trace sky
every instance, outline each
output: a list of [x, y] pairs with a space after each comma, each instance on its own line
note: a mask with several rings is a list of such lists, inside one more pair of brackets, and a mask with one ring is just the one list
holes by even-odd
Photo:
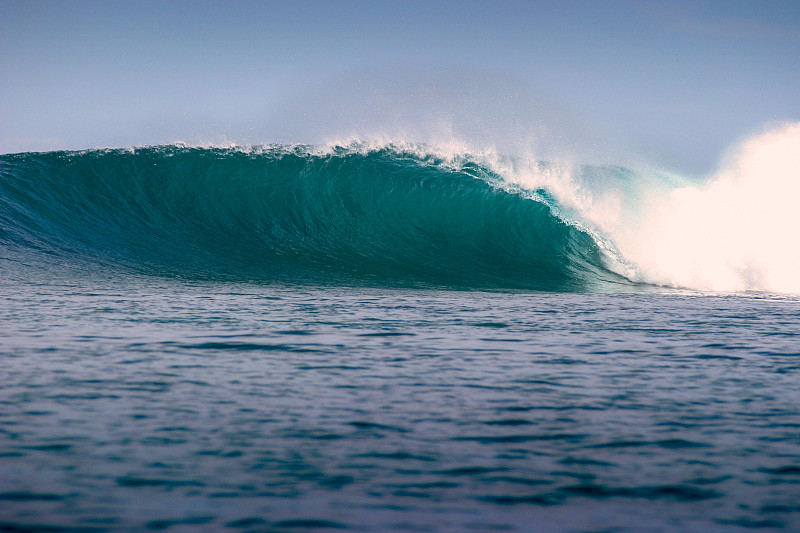
[[745, 137], [779, 123], [800, 121], [800, 1], [609, 0], [605, 1], [281, 1], [90, 1], [0, 0], [0, 153], [150, 145], [179, 142], [194, 144], [316, 143], [369, 136], [420, 142], [442, 142], [447, 137], [508, 151], [555, 147], [614, 163], [633, 158], [664, 169], [700, 176], [711, 172], [727, 149]]

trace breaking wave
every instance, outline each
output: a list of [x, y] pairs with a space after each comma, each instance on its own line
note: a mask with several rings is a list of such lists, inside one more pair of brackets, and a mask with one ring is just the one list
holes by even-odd
[[647, 284], [718, 291], [759, 290], [800, 294], [800, 215], [795, 205], [800, 194], [800, 124], [791, 124], [750, 139], [731, 152], [721, 171], [702, 184], [667, 174], [621, 167], [561, 165], [475, 152], [389, 142], [374, 144], [353, 141], [329, 146], [280, 145], [244, 148], [203, 148], [178, 145], [123, 149], [0, 155], [0, 242], [5, 262], [27, 265], [43, 261], [124, 268], [156, 275], [296, 282], [526, 289], [556, 291], [606, 290]]

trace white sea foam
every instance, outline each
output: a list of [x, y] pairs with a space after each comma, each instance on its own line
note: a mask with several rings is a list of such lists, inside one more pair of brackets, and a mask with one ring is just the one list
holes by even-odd
[[716, 291], [737, 291], [752, 290], [800, 294], [800, 210], [797, 205], [800, 194], [800, 123], [793, 123], [761, 134], [747, 140], [730, 152], [720, 171], [705, 184], [680, 187], [669, 191], [652, 191], [642, 204], [640, 216], [628, 228], [609, 227], [617, 247], [626, 258], [637, 265], [644, 280], [660, 284]]

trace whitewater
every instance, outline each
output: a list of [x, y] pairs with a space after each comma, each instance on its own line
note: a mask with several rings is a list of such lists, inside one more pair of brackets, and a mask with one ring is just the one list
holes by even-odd
[[800, 390], [797, 386], [800, 330], [800, 215], [795, 207], [800, 189], [800, 124], [784, 124], [756, 133], [730, 149], [715, 172], [702, 180], [648, 167], [514, 153], [453, 140], [421, 143], [404, 138], [350, 138], [320, 145], [188, 146], [183, 144], [0, 155], [0, 531], [544, 531], [792, 531], [800, 527]]

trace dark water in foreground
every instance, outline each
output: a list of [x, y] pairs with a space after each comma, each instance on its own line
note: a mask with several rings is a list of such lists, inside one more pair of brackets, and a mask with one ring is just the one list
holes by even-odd
[[543, 531], [787, 531], [800, 529], [800, 299], [762, 295], [722, 296], [672, 292], [606, 294], [327, 287], [303, 285], [217, 283], [127, 276], [87, 282], [78, 277], [37, 281], [12, 275], [0, 280], [0, 377], [0, 531]]

